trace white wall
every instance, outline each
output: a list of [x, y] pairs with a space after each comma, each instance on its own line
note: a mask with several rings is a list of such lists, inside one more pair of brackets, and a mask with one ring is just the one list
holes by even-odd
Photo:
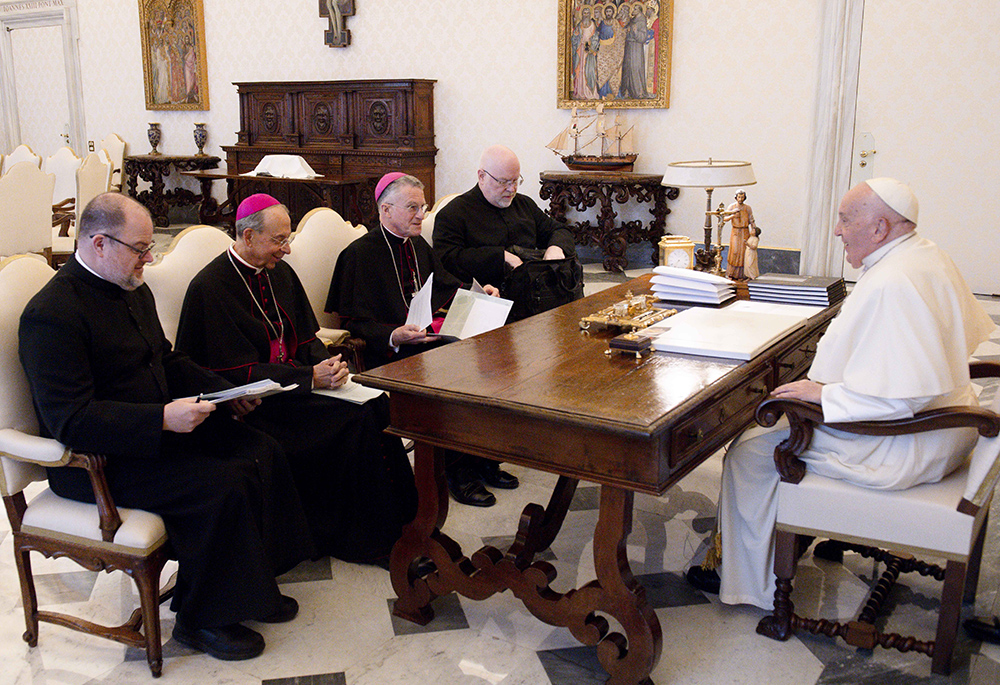
[[[208, 122], [208, 153], [222, 155], [219, 146], [235, 143], [239, 109], [233, 81], [369, 78], [434, 78], [438, 195], [470, 188], [481, 149], [495, 142], [507, 144], [519, 154], [527, 182], [523, 191], [537, 198], [537, 172], [563, 166], [544, 146], [568, 121], [569, 111], [556, 109], [556, 60], [557, 2], [550, 0], [357, 0], [357, 15], [347, 20], [353, 43], [348, 49], [330, 49], [322, 43], [326, 20], [319, 17], [317, 0], [205, 0], [210, 112], [156, 112], [144, 110], [137, 1], [78, 0], [87, 137], [98, 142], [111, 129], [126, 138], [133, 153], [148, 152], [147, 122], [161, 121], [164, 153], [194, 153], [193, 122]], [[636, 125], [637, 171], [660, 173], [669, 161], [709, 157], [752, 160], [759, 183], [747, 191], [767, 246], [797, 248], [803, 210], [812, 103], [819, 42], [820, 3], [815, 0], [684, 0], [675, 5], [671, 109], [633, 111], [629, 115]], [[688, 190], [671, 207], [667, 230], [700, 239], [703, 222], [704, 191]], [[731, 201], [730, 192], [718, 190], [715, 201]]]

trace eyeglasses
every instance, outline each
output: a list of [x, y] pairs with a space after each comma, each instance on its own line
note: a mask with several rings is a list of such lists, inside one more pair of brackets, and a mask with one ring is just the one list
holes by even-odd
[[500, 179], [494, 176], [489, 172], [486, 169], [481, 170], [485, 173], [498, 184], [505, 187], [511, 187], [515, 188], [524, 182], [523, 176], [519, 174], [519, 176], [515, 179]]
[[155, 241], [153, 241], [145, 248], [138, 248], [120, 240], [111, 235], [103, 233], [99, 233], [95, 235], [100, 235], [109, 239], [116, 243], [125, 246], [140, 258], [143, 258], [155, 248]]
[[268, 240], [274, 245], [279, 248], [283, 248], [291, 244], [293, 240], [294, 234], [290, 234], [289, 236], [282, 240], [278, 240], [273, 236], [267, 236]]
[[[412, 215], [416, 215], [418, 213], [425, 213], [429, 210], [429, 206], [426, 204], [419, 205], [415, 203], [409, 203], [402, 206], [406, 211]], [[386, 202], [385, 205], [392, 206], [398, 206], [391, 203]]]

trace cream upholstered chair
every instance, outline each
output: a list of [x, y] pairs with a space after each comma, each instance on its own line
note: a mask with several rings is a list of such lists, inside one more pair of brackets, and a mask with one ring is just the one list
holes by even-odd
[[76, 175], [77, 188], [76, 199], [76, 223], [79, 224], [80, 215], [90, 201], [99, 195], [109, 190], [112, 171], [112, 163], [103, 161], [98, 153], [89, 153], [84, 159]]
[[[989, 408], [950, 408], [923, 412], [914, 418], [896, 421], [829, 424], [837, 429], [863, 435], [899, 435], [949, 427], [968, 426], [977, 427], [981, 435], [967, 464], [940, 481], [902, 490], [875, 490], [806, 472], [797, 455], [808, 447], [814, 425], [822, 425], [822, 412], [819, 406], [795, 400], [766, 399], [757, 409], [757, 422], [770, 427], [785, 412], [792, 427], [790, 438], [775, 449], [775, 462], [783, 481], [779, 483], [775, 570], [777, 581], [773, 614], [761, 620], [756, 632], [780, 640], [788, 639], [795, 629], [841, 637], [853, 646], [869, 649], [878, 646], [931, 655], [933, 673], [949, 674], [963, 598], [970, 601], [975, 596], [985, 525], [991, 499], [1000, 477], [1000, 393]], [[798, 535], [827, 537], [845, 543], [841, 546], [884, 563], [886, 568], [855, 620], [844, 622], [803, 618], [795, 614], [790, 596], [797, 559]], [[913, 571], [944, 581], [935, 638], [932, 642], [881, 632], [874, 624], [899, 573]], [[972, 378], [1000, 377], [1000, 362], [972, 362]], [[947, 560], [945, 568], [914, 559], [915, 554]]]
[[[40, 620], [145, 649], [152, 675], [160, 676], [162, 665], [159, 617], [159, 603], [171, 594], [159, 595], [159, 578], [168, 557], [167, 535], [161, 517], [146, 512], [115, 507], [103, 474], [104, 457], [76, 453], [54, 440], [40, 437], [29, 388], [18, 357], [18, 320], [27, 302], [55, 273], [43, 260], [19, 255], [0, 262], [0, 402], [0, 488], [11, 526], [15, 561], [20, 581], [26, 628], [23, 638], [32, 647], [37, 646]], [[81, 617], [39, 609], [29, 556], [34, 551], [48, 557], [66, 557], [93, 571], [121, 570], [133, 578], [138, 589], [140, 606], [123, 625], [113, 627], [96, 624]], [[28, 502], [24, 491], [31, 483], [46, 481], [46, 468], [85, 468], [91, 476], [97, 505], [60, 498], [46, 487]]]
[[421, 235], [429, 245], [433, 246], [433, 232], [435, 219], [438, 212], [459, 194], [450, 194], [438, 199], [431, 210], [426, 214], [422, 223]]
[[293, 235], [292, 250], [285, 260], [293, 269], [301, 281], [320, 326], [318, 336], [336, 351], [345, 354], [344, 360], [353, 360], [357, 371], [363, 369], [362, 355], [364, 340], [350, 338], [347, 331], [340, 328], [340, 320], [337, 314], [324, 311], [333, 272], [339, 254], [349, 243], [367, 233], [365, 226], [355, 226], [346, 221], [334, 210], [322, 206], [309, 211], [300, 221]]
[[177, 235], [159, 261], [144, 268], [145, 280], [153, 292], [158, 315], [166, 337], [173, 344], [175, 340], [184, 298], [189, 284], [193, 277], [213, 259], [224, 252], [233, 242], [227, 233], [215, 227], [204, 225], [195, 225], [185, 229]]
[[31, 252], [43, 254], [47, 260], [51, 259], [52, 245], [52, 194], [55, 181], [54, 175], [43, 173], [39, 167], [29, 162], [23, 162], [15, 165], [0, 178], [0, 257]]
[[100, 143], [100, 149], [105, 152], [112, 165], [111, 186], [113, 190], [120, 191], [123, 183], [122, 178], [123, 162], [126, 151], [127, 145], [118, 135], [112, 132], [107, 135]]
[[71, 224], [75, 219], [76, 173], [82, 162], [71, 148], [64, 146], [52, 155], [46, 158], [43, 164], [43, 172], [55, 174], [55, 182], [52, 199], [52, 234], [53, 264], [58, 265], [75, 250], [75, 239], [70, 235]]
[[42, 160], [40, 156], [35, 154], [28, 145], [22, 144], [15, 148], [15, 150], [6, 156], [3, 160], [2, 172], [0, 175], [5, 174], [18, 163], [25, 162], [29, 162], [33, 163], [35, 167], [40, 169]]

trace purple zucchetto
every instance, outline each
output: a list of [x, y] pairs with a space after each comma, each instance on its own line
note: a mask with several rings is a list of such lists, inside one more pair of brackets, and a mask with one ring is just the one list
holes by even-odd
[[377, 203], [379, 199], [386, 187], [396, 180], [408, 174], [400, 172], [391, 172], [382, 176], [375, 188], [375, 199]]
[[250, 196], [243, 200], [239, 205], [236, 214], [236, 220], [238, 221], [269, 207], [281, 204], [278, 200], [268, 194], [258, 193]]

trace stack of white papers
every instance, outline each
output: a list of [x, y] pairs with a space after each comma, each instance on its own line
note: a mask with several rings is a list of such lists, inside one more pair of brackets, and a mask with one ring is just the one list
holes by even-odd
[[295, 155], [265, 155], [252, 172], [242, 174], [246, 176], [273, 177], [278, 178], [315, 178], [320, 177], [311, 167], [302, 156]]
[[661, 300], [669, 302], [712, 305], [717, 306], [736, 297], [734, 283], [726, 278], [695, 270], [665, 266], [659, 266], [653, 269], [654, 273], [651, 279], [651, 290]]
[[[487, 295], [478, 282], [474, 281], [472, 290], [459, 289], [452, 301], [439, 333], [444, 339], [465, 339], [500, 327], [505, 324], [513, 302], [506, 299]], [[434, 273], [431, 273], [420, 290], [415, 293], [411, 301], [406, 323], [425, 329], [431, 325], [433, 317], [431, 306]]]
[[658, 351], [743, 360], [751, 360], [780, 338], [803, 325], [808, 318], [823, 308], [801, 307], [763, 303], [739, 302], [724, 308], [689, 308], [651, 327], [650, 333], [655, 335], [652, 348]]
[[295, 384], [287, 386], [282, 386], [278, 383], [269, 379], [264, 379], [259, 381], [229, 389], [212, 393], [203, 393], [197, 397], [198, 401], [204, 401], [216, 404], [239, 398], [251, 399], [256, 398], [263, 398], [275, 394], [295, 389], [299, 386]]

